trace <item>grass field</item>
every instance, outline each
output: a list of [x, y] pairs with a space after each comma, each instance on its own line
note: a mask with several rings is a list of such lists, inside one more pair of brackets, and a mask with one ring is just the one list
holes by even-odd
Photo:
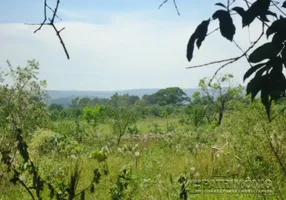
[[[138, 121], [139, 134], [126, 134], [123, 138], [121, 144], [117, 147], [115, 135], [111, 133], [110, 124], [101, 124], [96, 132], [85, 123], [81, 122], [81, 128], [86, 136], [78, 142], [71, 136], [55, 145], [50, 144], [51, 138], [59, 137], [56, 133], [63, 135], [70, 134], [76, 127], [73, 121], [60, 121], [53, 124], [50, 130], [39, 130], [29, 143], [32, 160], [38, 165], [40, 174], [52, 183], [61, 191], [70, 180], [70, 175], [78, 161], [81, 171], [77, 192], [87, 188], [93, 177], [94, 169], [98, 169], [101, 175], [99, 183], [95, 185], [94, 192], [85, 192], [86, 199], [161, 199], [180, 199], [180, 192], [183, 196], [182, 187], [184, 183], [188, 191], [188, 199], [214, 200], [231, 199], [281, 199], [285, 194], [285, 180], [278, 172], [278, 164], [272, 163], [258, 166], [260, 171], [255, 176], [255, 166], [241, 162], [239, 159], [245, 160], [252, 153], [244, 154], [248, 152], [253, 141], [248, 140], [243, 147], [238, 142], [245, 142], [237, 135], [231, 135], [232, 128], [229, 123], [234, 119], [230, 119], [221, 127], [217, 128], [207, 125], [196, 129], [188, 125], [180, 125], [177, 118], [168, 118], [168, 124], [174, 124], [173, 132], [167, 132], [167, 120], [160, 118], [151, 118]], [[228, 180], [237, 179], [244, 180], [248, 177], [263, 179], [270, 178], [273, 182], [274, 194], [267, 195], [257, 194], [229, 194], [225, 192], [221, 194], [192, 194], [194, 187], [191, 180], [213, 179], [215, 175]], [[29, 199], [28, 195], [19, 184], [15, 186], [7, 181], [1, 181], [0, 190], [0, 200], [21, 199]], [[101, 162], [91, 157], [92, 153], [97, 150], [106, 153], [107, 157], [105, 161]], [[204, 187], [206, 191], [218, 186], [208, 186], [202, 183], [199, 187]], [[272, 160], [273, 156], [263, 152], [265, 160]], [[154, 127], [155, 123], [162, 132], [153, 133]], [[266, 151], [258, 145], [253, 151]], [[44, 199], [49, 199], [48, 189]], [[124, 178], [118, 180], [120, 174]], [[12, 177], [2, 177], [7, 180]], [[220, 151], [215, 149], [223, 147]], [[126, 182], [127, 188], [123, 187]], [[25, 176], [20, 178], [25, 180]]]

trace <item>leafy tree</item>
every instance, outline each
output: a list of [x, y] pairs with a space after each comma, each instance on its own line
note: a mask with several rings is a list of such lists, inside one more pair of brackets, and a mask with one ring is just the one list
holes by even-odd
[[181, 105], [184, 103], [189, 101], [189, 99], [185, 92], [181, 89], [178, 87], [168, 87], [170, 88], [162, 89], [151, 95], [144, 95], [143, 98], [146, 101], [150, 104], [159, 104], [160, 106], [164, 106], [172, 104], [173, 105]]
[[16, 129], [21, 129], [24, 135], [32, 134], [35, 129], [40, 126], [44, 126], [47, 124], [48, 116], [48, 111], [44, 102], [48, 97], [47, 93], [44, 89], [46, 85], [46, 81], [39, 81], [36, 75], [37, 75], [39, 68], [39, 63], [34, 60], [29, 60], [26, 67], [17, 67], [15, 70], [8, 61], [9, 71], [7, 72], [1, 71], [0, 74], [2, 74], [1, 78], [0, 87], [0, 127], [3, 132], [15, 132]]
[[139, 100], [141, 99], [139, 97], [135, 95], [130, 95], [132, 96], [128, 96], [128, 103], [129, 105], [133, 105]]
[[49, 108], [50, 111], [55, 110], [59, 111], [63, 110], [63, 106], [59, 104], [54, 103], [50, 105]]
[[83, 110], [83, 119], [85, 120], [94, 127], [95, 130], [97, 126], [98, 126], [100, 122], [103, 122], [106, 117], [106, 110], [105, 106], [101, 105], [94, 107], [85, 107]]
[[203, 93], [207, 98], [208, 102], [208, 104], [206, 108], [208, 111], [208, 109], [212, 110], [215, 108], [217, 116], [216, 117], [216, 121], [218, 125], [220, 125], [222, 121], [224, 114], [228, 109], [228, 106], [229, 102], [240, 97], [242, 94], [243, 87], [241, 86], [234, 87], [232, 81], [233, 75], [229, 74], [227, 74], [215, 79], [215, 80], [216, 81], [209, 84], [206, 83], [208, 82], [207, 78], [204, 78], [200, 80], [199, 86]]
[[119, 96], [117, 92], [115, 94], [111, 96], [111, 105], [116, 108], [119, 106]]
[[84, 107], [88, 106], [91, 101], [92, 100], [88, 97], [82, 97], [84, 98], [80, 98], [78, 104], [80, 108], [84, 108]]
[[122, 137], [126, 132], [128, 128], [129, 127], [134, 124], [136, 123], [137, 119], [136, 113], [133, 111], [129, 109], [125, 108], [116, 108], [112, 110], [112, 117], [113, 121], [112, 123], [112, 127], [114, 134], [117, 134], [117, 145], [119, 145]]

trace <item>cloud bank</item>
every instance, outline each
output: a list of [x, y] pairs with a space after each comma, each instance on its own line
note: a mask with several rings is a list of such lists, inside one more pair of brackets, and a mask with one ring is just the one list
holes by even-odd
[[[46, 27], [40, 32], [33, 34], [35, 27], [15, 23], [5, 24], [0, 24], [0, 41], [2, 45], [0, 51], [0, 63], [3, 68], [7, 67], [5, 60], [9, 59], [13, 65], [25, 65], [27, 59], [35, 59], [40, 62], [40, 78], [48, 81], [48, 89], [67, 90], [113, 90], [143, 88], [163, 88], [173, 86], [178, 86], [184, 88], [197, 87], [200, 78], [213, 75], [219, 65], [210, 66], [194, 69], [185, 69], [189, 66], [240, 55], [241, 51], [232, 43], [221, 37], [218, 31], [206, 38], [200, 50], [195, 49], [193, 61], [189, 63], [186, 58], [186, 48], [189, 37], [201, 21], [184, 19], [172, 20], [153, 20], [150, 12], [147, 16], [130, 14], [120, 15], [112, 15], [106, 23], [74, 21], [60, 24], [58, 26], [65, 26], [66, 30], [61, 33], [72, 59], [67, 60], [57, 37], [50, 27]], [[250, 41], [254, 41], [258, 34], [260, 29], [258, 25], [254, 25], [251, 31], [237, 27], [235, 40], [245, 50], [248, 46]], [[242, 76], [250, 66], [243, 60], [222, 70], [221, 73], [233, 73], [239, 83], [242, 83]], [[215, 21], [209, 29], [213, 31], [218, 25]], [[72, 17], [77, 17], [77, 13], [63, 12]], [[253, 28], [256, 33], [252, 33]]]

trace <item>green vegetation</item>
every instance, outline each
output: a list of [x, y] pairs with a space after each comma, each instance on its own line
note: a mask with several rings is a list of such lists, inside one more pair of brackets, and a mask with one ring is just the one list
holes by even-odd
[[[212, 200], [231, 199], [283, 199], [286, 195], [285, 181], [286, 177], [286, 114], [279, 112], [286, 105], [283, 99], [273, 104], [272, 115], [276, 117], [270, 124], [264, 109], [264, 105], [256, 99], [251, 103], [251, 97], [242, 94], [243, 88], [234, 84], [232, 75], [223, 75], [211, 85], [206, 84], [207, 78], [202, 79], [199, 84], [201, 91], [196, 93], [190, 98], [179, 88], [165, 88], [151, 95], [146, 95], [141, 99], [136, 96], [114, 94], [110, 99], [75, 98], [67, 109], [55, 104], [47, 106], [43, 103], [46, 99], [45, 82], [37, 79], [38, 62], [28, 61], [27, 67], [13, 69], [10, 65], [10, 72], [1, 74], [0, 101], [0, 153], [0, 199], [56, 199], [61, 200], [84, 199], [192, 199]], [[242, 187], [256, 187], [255, 183], [246, 180], [272, 180], [260, 186], [260, 193], [252, 194], [235, 193], [207, 194], [194, 194], [195, 186], [191, 180], [212, 179], [218, 177], [230, 180], [244, 180]], [[206, 189], [215, 187], [204, 181], [201, 185]], [[271, 189], [271, 194], [262, 193], [262, 189]], [[9, 79], [13, 80], [12, 84], [6, 84]]]

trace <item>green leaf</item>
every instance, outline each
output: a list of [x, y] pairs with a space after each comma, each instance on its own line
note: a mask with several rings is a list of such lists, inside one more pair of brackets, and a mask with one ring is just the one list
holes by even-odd
[[265, 63], [260, 63], [262, 64], [258, 64], [250, 68], [245, 74], [243, 78], [244, 81], [256, 71], [260, 68], [264, 66], [265, 65], [267, 64]]
[[280, 57], [276, 57], [272, 59], [271, 59], [269, 63], [272, 67], [272, 69], [271, 73], [282, 73], [283, 67], [283, 59]]
[[199, 48], [204, 40], [207, 34], [209, 22], [210, 22], [210, 19], [206, 20], [205, 20], [199, 25], [198, 26], [195, 31], [190, 38], [187, 47], [187, 58], [189, 62], [190, 62], [193, 56], [194, 47], [194, 43], [195, 43], [197, 39], [197, 47]]
[[249, 57], [249, 62], [254, 63], [260, 62], [264, 60], [265, 59], [269, 59], [275, 57], [276, 57], [279, 52], [279, 49], [274, 46], [271, 42], [267, 43], [266, 43], [254, 50]]
[[243, 18], [244, 17], [246, 10], [245, 12], [244, 8], [240, 7], [235, 7], [231, 9], [235, 11]]
[[214, 19], [218, 19], [220, 23], [220, 29], [221, 35], [231, 41], [233, 40], [233, 37], [235, 33], [235, 29], [236, 30], [229, 12], [224, 10], [219, 10], [215, 12], [212, 17]]
[[252, 102], [256, 96], [260, 90], [261, 90], [263, 81], [265, 80], [265, 76], [261, 76], [257, 74], [256, 75], [247, 85], [246, 92], [247, 90], [247, 95], [250, 94], [251, 94], [251, 96]]
[[264, 16], [266, 15], [270, 5], [271, 0], [258, 0], [254, 2], [245, 13], [242, 20], [243, 24], [243, 27], [248, 26], [253, 22], [256, 17], [261, 16], [259, 17]]
[[273, 35], [272, 42], [276, 47], [281, 49], [283, 47], [283, 43], [286, 39], [286, 34], [282, 32], [277, 32], [274, 36]]
[[270, 26], [267, 30], [266, 33], [267, 38], [271, 35], [275, 33], [281, 32], [280, 33], [284, 35], [285, 35], [286, 31], [286, 18], [282, 18], [284, 17], [280, 18], [279, 20], [275, 20]]
[[270, 15], [276, 18], [277, 18], [277, 14], [269, 10], [266, 12], [266, 15]]
[[270, 78], [269, 85], [268, 83], [270, 90], [270, 95], [272, 99], [276, 101], [277, 100], [282, 97], [285, 96], [286, 84], [286, 80], [284, 75], [282, 71], [283, 70], [277, 69], [279, 70], [274, 70], [277, 68], [274, 68], [271, 72], [269, 78]]
[[225, 8], [227, 7], [223, 4], [221, 3], [217, 3], [214, 5], [220, 6]]
[[269, 71], [272, 67], [269, 62], [268, 62], [265, 67], [262, 68], [257, 71], [256, 74], [258, 76], [262, 76], [265, 71]]

